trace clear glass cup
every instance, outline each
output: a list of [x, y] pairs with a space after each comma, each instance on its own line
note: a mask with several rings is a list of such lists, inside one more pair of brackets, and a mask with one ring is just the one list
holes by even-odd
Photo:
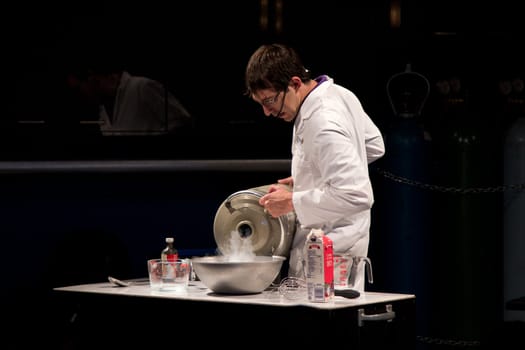
[[[365, 281], [364, 279], [365, 275], [361, 275], [364, 277], [358, 277], [359, 271], [365, 271], [368, 276], [368, 282], [373, 284], [373, 279], [371, 261], [368, 257], [361, 256], [339, 255], [334, 255], [334, 287], [337, 289], [354, 289], [360, 292], [364, 292]], [[365, 268], [365, 270], [363, 270], [363, 263]]]
[[158, 259], [151, 259], [147, 261], [150, 286], [151, 289], [155, 291], [179, 292], [186, 292], [189, 282], [191, 270], [191, 261], [188, 259], [180, 259], [169, 261]]

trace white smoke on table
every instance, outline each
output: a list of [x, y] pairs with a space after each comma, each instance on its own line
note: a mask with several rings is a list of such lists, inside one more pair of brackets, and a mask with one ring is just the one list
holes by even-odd
[[251, 237], [247, 237], [243, 238], [236, 231], [232, 231], [230, 239], [230, 249], [227, 255], [229, 261], [253, 261], [256, 255], [253, 250], [253, 246], [252, 242]]

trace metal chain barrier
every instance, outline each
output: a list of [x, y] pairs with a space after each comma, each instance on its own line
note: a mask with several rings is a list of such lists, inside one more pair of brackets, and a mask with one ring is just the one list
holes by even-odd
[[[396, 175], [391, 172], [378, 168], [376, 168], [377, 172], [386, 178], [395, 182], [427, 190], [447, 193], [462, 194], [494, 193], [498, 192], [502, 192], [510, 190], [517, 191], [523, 191], [525, 188], [525, 184], [519, 184], [501, 185], [490, 187], [472, 187], [468, 188], [450, 187], [424, 183], [404, 177]], [[420, 336], [416, 336], [417, 341], [421, 343], [432, 345], [467, 348], [476, 348], [481, 346], [479, 341], [452, 340]]]
[[416, 336], [416, 339], [420, 342], [426, 344], [440, 345], [467, 348], [480, 347], [480, 342], [478, 341], [468, 341], [450, 340], [442, 339], [427, 337], [420, 336]]
[[490, 187], [473, 187], [467, 188], [453, 187], [449, 187], [443, 186], [424, 183], [396, 175], [388, 171], [378, 168], [377, 167], [377, 172], [382, 175], [386, 178], [392, 180], [396, 182], [420, 188], [427, 190], [440, 192], [462, 194], [492, 193], [508, 191], [508, 190], [521, 191], [525, 189], [525, 184], [519, 184], [501, 185]]

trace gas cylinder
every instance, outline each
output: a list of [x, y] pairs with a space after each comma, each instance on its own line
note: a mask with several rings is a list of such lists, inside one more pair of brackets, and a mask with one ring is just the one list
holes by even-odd
[[394, 181], [390, 178], [383, 178], [381, 195], [385, 198], [379, 201], [377, 209], [381, 210], [380, 230], [374, 233], [375, 239], [380, 242], [381, 252], [375, 256], [378, 287], [387, 290], [416, 294], [418, 298], [418, 327], [423, 327], [429, 296], [425, 289], [430, 277], [426, 268], [427, 264], [424, 260], [430, 257], [427, 243], [429, 235], [428, 214], [429, 194], [427, 190], [417, 186], [415, 183], [428, 183], [429, 159], [428, 155], [429, 141], [425, 136], [425, 130], [422, 123], [421, 115], [430, 90], [429, 82], [425, 76], [412, 70], [411, 64], [407, 64], [404, 71], [395, 74], [387, 81], [387, 94], [391, 104], [393, 115], [384, 133], [386, 154], [380, 162], [385, 169], [404, 181]]
[[[504, 238], [503, 247], [503, 269], [504, 321], [525, 321], [525, 313], [521, 310], [517, 311], [508, 308], [505, 304], [510, 301], [525, 296], [525, 191], [509, 189], [504, 192], [503, 201]], [[525, 100], [524, 83], [521, 78], [508, 80], [510, 90], [505, 90], [507, 97], [507, 110], [511, 116], [507, 119], [512, 120], [505, 134], [504, 145], [504, 183], [510, 185], [525, 184]]]
[[482, 331], [487, 316], [492, 310], [486, 301], [496, 295], [494, 283], [488, 281], [489, 276], [494, 276], [496, 264], [486, 264], [487, 260], [500, 251], [498, 246], [500, 225], [499, 205], [501, 193], [476, 191], [500, 183], [500, 140], [493, 131], [488, 129], [486, 121], [495, 116], [483, 114], [488, 107], [485, 100], [479, 99], [472, 80], [467, 80], [464, 75], [452, 72], [448, 72], [435, 81], [436, 103], [436, 127], [433, 134], [433, 152], [435, 160], [434, 183], [439, 184], [442, 190], [434, 192], [435, 214], [433, 218], [433, 254], [435, 263], [432, 268], [435, 289], [452, 291], [448, 293], [440, 293], [434, 299], [433, 336], [449, 339], [478, 340], [483, 336]]

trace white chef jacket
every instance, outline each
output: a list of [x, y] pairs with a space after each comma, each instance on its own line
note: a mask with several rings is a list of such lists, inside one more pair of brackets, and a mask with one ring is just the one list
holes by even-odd
[[105, 135], [158, 135], [167, 133], [192, 124], [191, 115], [179, 101], [170, 93], [166, 93], [165, 87], [157, 81], [146, 77], [138, 76], [133, 76], [124, 70], [120, 80], [113, 109], [113, 117], [110, 119], [104, 106], [100, 106], [101, 132]]
[[[383, 138], [381, 132], [366, 113], [358, 99], [352, 92], [334, 83], [333, 79], [325, 75], [316, 79], [319, 83], [305, 99], [294, 122], [292, 152], [292, 167], [291, 171], [294, 181], [293, 202], [298, 223], [290, 252], [289, 269], [289, 276], [303, 277], [303, 254], [306, 236], [312, 228], [321, 228], [333, 241], [334, 254], [349, 254], [353, 256], [367, 256], [371, 215], [370, 211], [374, 201], [373, 193], [368, 171], [368, 164], [383, 156], [385, 151]], [[365, 269], [363, 264], [359, 269], [354, 288], [360, 291], [364, 290]]]

